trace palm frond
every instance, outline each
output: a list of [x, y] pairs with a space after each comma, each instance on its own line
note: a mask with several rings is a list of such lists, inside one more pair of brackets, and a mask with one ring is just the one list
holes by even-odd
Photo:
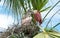
[[[17, 13], [17, 9], [22, 9], [20, 8], [24, 9], [25, 13], [26, 12], [26, 8], [27, 6], [28, 6], [27, 10], [29, 8], [30, 10], [32, 6], [34, 10], [37, 9], [35, 10], [40, 10], [47, 4], [48, 0], [6, 0], [7, 6], [11, 8], [15, 11], [16, 11], [15, 15]], [[41, 11], [46, 11], [44, 9]], [[25, 5], [25, 3], [26, 3], [26, 4]], [[26, 5], [27, 4], [29, 5]], [[46, 9], [47, 9], [47, 8], [46, 7]], [[25, 7], [25, 6], [26, 6], [26, 7]]]
[[44, 21], [44, 20], [54, 7], [59, 3], [60, 3], [60, 0], [48, 11], [48, 12], [43, 19], [43, 23]]
[[50, 8], [52, 7], [50, 6], [48, 7], [43, 9], [39, 12], [43, 12], [49, 9]]
[[26, 8], [24, 6], [24, 1], [26, 0], [20, 0], [20, 3], [26, 13]]
[[35, 10], [40, 10], [47, 4], [48, 0], [31, 0], [31, 4], [32, 4], [34, 10], [37, 9]]
[[60, 33], [56, 32], [48, 32], [50, 35], [56, 38], [56, 37], [59, 38], [60, 37]]
[[48, 2], [48, 0], [44, 0], [41, 4], [40, 9], [41, 10]]
[[43, 33], [44, 32], [40, 33], [34, 36], [33, 38], [60, 38], [60, 33], [56, 32], [51, 32]]
[[55, 15], [60, 11], [60, 8], [58, 11], [57, 10], [55, 14], [53, 14], [53, 15], [48, 22], [45, 28], [47, 28], [49, 23], [50, 23], [51, 20], [54, 16]]
[[57, 24], [50, 29], [51, 30], [58, 26], [59, 24], [60, 26], [60, 23]]
[[36, 0], [31, 0], [31, 3], [33, 7], [33, 9], [37, 9]]
[[31, 0], [26, 0], [28, 1], [28, 6], [30, 10], [31, 8]]

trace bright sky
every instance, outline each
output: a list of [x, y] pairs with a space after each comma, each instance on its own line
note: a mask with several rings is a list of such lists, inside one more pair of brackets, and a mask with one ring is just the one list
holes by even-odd
[[[9, 24], [12, 24], [13, 23], [13, 19], [11, 15], [8, 16], [8, 18], [7, 18], [7, 14], [4, 13], [6, 13], [4, 9], [4, 6], [2, 9], [3, 1], [3, 0], [0, 2], [0, 27], [5, 28], [7, 28]], [[60, 9], [59, 5], [60, 7], [60, 2], [50, 13], [47, 17], [45, 22], [42, 24], [43, 26], [46, 25], [47, 22], [54, 13], [59, 9]], [[60, 23], [60, 15], [58, 14], [56, 14], [52, 20], [52, 25], [56, 25], [59, 21]], [[53, 2], [53, 0], [49, 0], [49, 3], [46, 5], [47, 7], [51, 5], [53, 6], [58, 0], [54, 0]], [[42, 19], [44, 17], [47, 12], [48, 11], [46, 11], [42, 13]], [[49, 25], [51, 25], [50, 23]], [[60, 13], [60, 12], [59, 11], [59, 13]], [[58, 16], [58, 17], [57, 18], [57, 16]]]
[[0, 27], [6, 28], [7, 30], [7, 26], [13, 23], [13, 18], [10, 16], [7, 17], [7, 15], [0, 14]]
[[3, 28], [7, 29], [9, 25], [11, 25], [14, 21], [13, 17], [10, 15], [5, 14], [6, 12], [5, 13], [6, 9], [5, 11], [3, 7], [2, 9], [2, 6], [4, 1], [2, 0], [0, 3], [0, 27]]
[[0, 4], [0, 6], [4, 4], [2, 3], [5, 1], [1, 1]]

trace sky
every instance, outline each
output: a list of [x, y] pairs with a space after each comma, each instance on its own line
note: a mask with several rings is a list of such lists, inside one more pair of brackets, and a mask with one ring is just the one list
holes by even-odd
[[[14, 18], [13, 19], [12, 15], [8, 15], [9, 10], [7, 8], [6, 11], [3, 5], [4, 0], [3, 2], [3, 0], [0, 2], [0, 27], [7, 29], [9, 25], [13, 23], [14, 21], [13, 22]], [[48, 15], [45, 20], [45, 21], [42, 25], [44, 28], [51, 17], [56, 11], [60, 9], [59, 5], [60, 7], [60, 2]], [[49, 22], [49, 26], [53, 26], [60, 22], [60, 14], [59, 16], [60, 12], [58, 12], [52, 19], [50, 23]], [[53, 0], [49, 0], [48, 4], [44, 7], [52, 6], [59, 0], [54, 0], [53, 2]], [[41, 13], [42, 15], [42, 19], [44, 17], [49, 10], [46, 11]], [[55, 28], [60, 29], [60, 25]], [[60, 30], [59, 29], [59, 31], [60, 31]]]
[[7, 25], [14, 23], [13, 22], [13, 18], [10, 16], [7, 17], [7, 15], [1, 14], [0, 15], [0, 27], [6, 28], [7, 30]]
[[[48, 15], [45, 19], [45, 22], [41, 25], [44, 27], [45, 27], [51, 17], [55, 12], [56, 14], [56, 10], [57, 12], [60, 8], [60, 2]], [[52, 27], [56, 25], [56, 24], [60, 22], [60, 10], [51, 20], [50, 24], [49, 22], [49, 27], [48, 28], [52, 26]], [[60, 1], [58, 0], [56, 0], [52, 1], [54, 0], [49, 0], [49, 3], [45, 6], [47, 7], [51, 5], [52, 7], [55, 3], [56, 4], [57, 1]], [[44, 18], [44, 17], [49, 10], [46, 11], [41, 13], [42, 14], [42, 18]], [[60, 25], [55, 28], [60, 32], [59, 28], [60, 30]]]
[[5, 12], [9, 10], [7, 9], [6, 11], [5, 8], [3, 6], [3, 2], [5, 1], [2, 0], [0, 3], [0, 28], [2, 28], [7, 29], [9, 25], [11, 25], [14, 21], [13, 17], [11, 15], [7, 15], [7, 12]]

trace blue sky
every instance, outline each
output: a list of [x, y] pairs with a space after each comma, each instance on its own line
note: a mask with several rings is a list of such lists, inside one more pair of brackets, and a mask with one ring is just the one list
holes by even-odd
[[[7, 8], [6, 10], [5, 7], [3, 5], [3, 0], [0, 2], [0, 27], [5, 28], [7, 29], [9, 25], [13, 23], [14, 21], [13, 22], [14, 19], [11, 14], [8, 16], [9, 11], [10, 12]], [[49, 16], [47, 16], [45, 22], [41, 25], [45, 27], [45, 26], [50, 18], [56, 11], [60, 9], [59, 5], [60, 7], [60, 3], [47, 15]], [[56, 14], [52, 19], [49, 25], [49, 26], [53, 26], [57, 24], [59, 21], [60, 23], [60, 15], [59, 14], [60, 12]], [[44, 7], [52, 6], [59, 0], [49, 0], [49, 3]], [[42, 19], [44, 17], [49, 10], [46, 11], [41, 13], [42, 15]], [[60, 26], [58, 26], [55, 28], [60, 29]], [[60, 31], [60, 30], [59, 30], [59, 31]]]
[[[45, 22], [42, 24], [45, 28], [45, 26], [51, 17], [56, 11], [60, 9], [60, 3], [48, 14], [48, 17], [47, 15]], [[59, 12], [60, 14], [60, 10], [52, 19], [50, 23], [49, 22], [49, 27], [53, 26], [60, 22], [60, 16]], [[52, 1], [54, 0], [49, 0], [49, 3], [45, 6], [47, 7], [51, 5], [52, 7], [55, 3], [56, 4], [57, 1], [60, 1], [58, 0], [56, 0]], [[42, 19], [44, 17], [49, 10], [42, 13]], [[60, 30], [60, 25], [55, 28], [60, 32], [59, 28]]]
[[3, 7], [3, 2], [5, 1], [2, 0], [0, 3], [0, 28], [4, 28], [7, 29], [9, 25], [11, 25], [12, 24], [14, 20], [12, 16], [10, 15], [8, 15], [9, 10], [7, 9], [5, 9], [4, 5]]

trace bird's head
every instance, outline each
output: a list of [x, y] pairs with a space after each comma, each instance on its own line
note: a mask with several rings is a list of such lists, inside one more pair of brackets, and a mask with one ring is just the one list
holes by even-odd
[[29, 13], [34, 14], [39, 13], [38, 10], [29, 10], [28, 9]]

